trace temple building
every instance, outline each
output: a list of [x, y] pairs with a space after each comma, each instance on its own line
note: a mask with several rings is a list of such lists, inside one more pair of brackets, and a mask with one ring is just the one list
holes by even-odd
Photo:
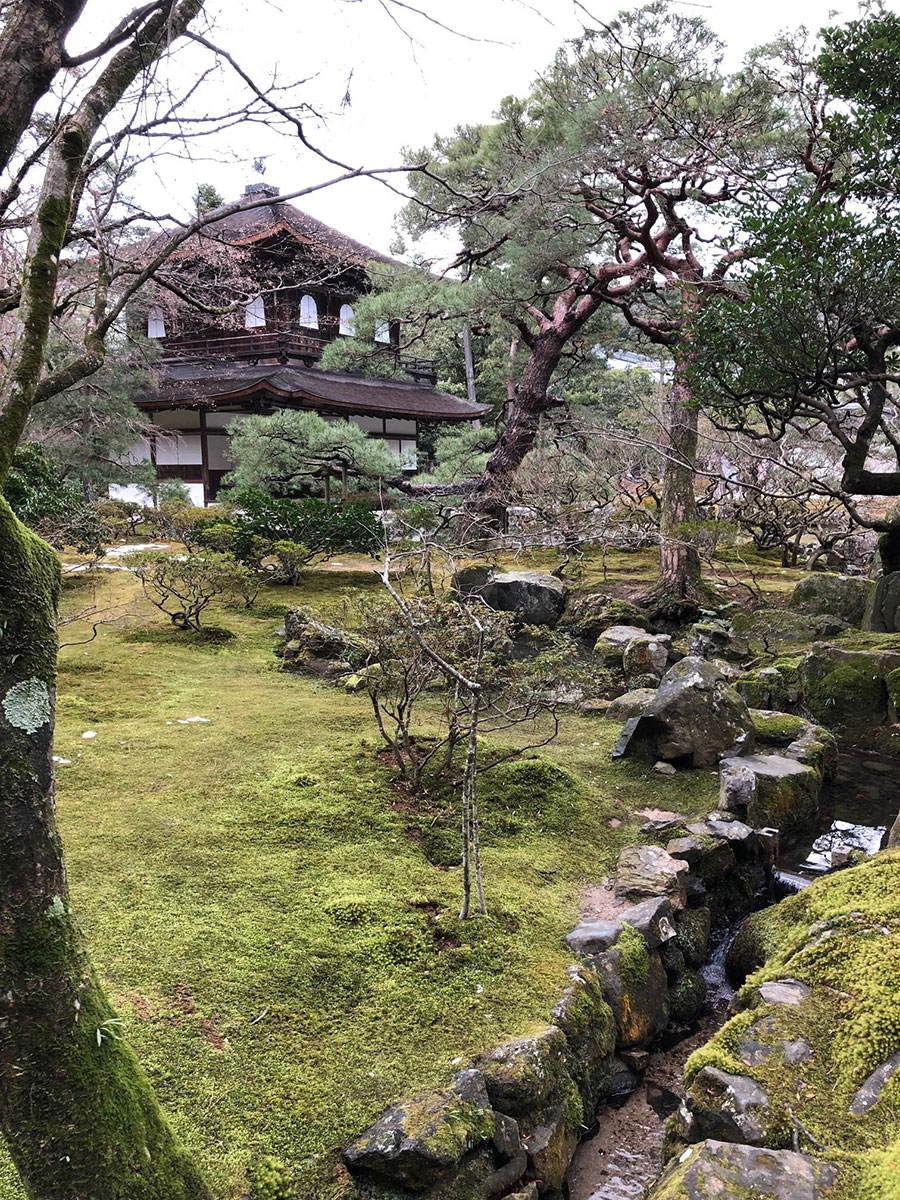
[[[322, 370], [317, 365], [325, 346], [336, 338], [356, 336], [353, 302], [369, 288], [368, 264], [391, 261], [279, 199], [278, 190], [262, 183], [246, 188], [247, 199], [265, 198], [270, 202], [214, 221], [188, 242], [165, 269], [170, 273], [132, 320], [146, 321], [146, 335], [159, 343], [162, 354], [154, 369], [156, 388], [134, 399], [147, 421], [147, 435], [130, 451], [133, 461], [152, 461], [158, 479], [180, 479], [197, 505], [211, 503], [231, 466], [226, 453], [230, 425], [248, 414], [268, 414], [282, 408], [312, 409], [328, 419], [352, 421], [372, 437], [384, 440], [405, 472], [414, 473], [418, 465], [418, 436], [423, 423], [475, 421], [489, 409], [437, 390], [433, 361], [403, 357], [399, 347], [399, 325], [394, 322], [375, 328], [372, 354], [391, 357], [392, 375], [375, 377]], [[217, 295], [241, 296], [241, 303], [232, 302], [228, 317], [211, 324], [194, 307], [177, 302], [190, 272], [194, 286], [214, 276]], [[133, 489], [116, 489], [124, 497]]]

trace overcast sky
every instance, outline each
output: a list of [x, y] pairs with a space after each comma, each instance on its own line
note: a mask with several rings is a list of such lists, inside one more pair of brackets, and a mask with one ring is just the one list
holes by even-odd
[[[275, 69], [284, 82], [308, 78], [305, 93], [318, 110], [328, 114], [326, 126], [309, 130], [333, 155], [355, 165], [386, 166], [398, 163], [404, 146], [427, 146], [436, 132], [449, 132], [456, 124], [490, 119], [503, 96], [523, 93], [563, 40], [577, 34], [592, 14], [607, 20], [623, 7], [621, 0], [435, 0], [407, 0], [447, 26], [448, 30], [380, 0], [212, 0], [210, 7], [217, 36], [258, 79], [269, 79]], [[158, 211], [185, 209], [198, 182], [213, 182], [226, 199], [236, 199], [246, 184], [260, 180], [251, 167], [254, 157], [266, 156], [265, 179], [287, 192], [327, 177], [326, 169], [287, 139], [270, 139], [258, 127], [230, 133], [198, 161], [162, 167], [143, 179], [141, 203]], [[856, 4], [835, 8], [831, 0], [712, 0], [708, 3], [672, 3], [680, 11], [704, 16], [728, 47], [729, 65], [737, 65], [746, 50], [783, 30], [804, 24], [811, 29], [856, 13]], [[379, 250], [389, 249], [393, 220], [401, 200], [373, 182], [353, 181], [303, 199], [301, 208]], [[79, 33], [85, 40], [131, 6], [117, 0], [93, 0]], [[171, 80], [176, 89], [184, 83], [177, 74]]]

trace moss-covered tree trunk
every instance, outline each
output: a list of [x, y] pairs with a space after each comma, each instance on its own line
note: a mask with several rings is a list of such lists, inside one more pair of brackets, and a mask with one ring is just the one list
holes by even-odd
[[[29, 1196], [36, 1200], [207, 1200], [210, 1194], [196, 1166], [174, 1137], [93, 972], [70, 905], [55, 818], [52, 756], [59, 568], [55, 554], [19, 523], [0, 493], [0, 1125]], [[201, 9], [203, 0], [182, 0], [148, 9], [129, 42], [114, 54], [50, 148], [23, 265], [15, 336], [7, 354], [0, 389], [0, 492], [39, 387], [56, 291], [59, 263], [81, 175], [97, 130], [125, 93]], [[30, 7], [52, 10], [51, 2]]]
[[55, 817], [52, 753], [59, 565], [55, 553], [17, 521], [5, 500], [0, 498], [0, 839], [0, 1124], [29, 1196], [46, 1200], [196, 1200], [210, 1196], [198, 1170], [174, 1137], [91, 968], [70, 903]]
[[665, 463], [663, 474], [660, 519], [660, 575], [659, 600], [676, 603], [697, 600], [700, 590], [700, 559], [694, 543], [696, 515], [696, 505], [694, 489], [698, 438], [698, 412], [691, 404], [691, 394], [676, 372], [668, 397], [668, 424]]

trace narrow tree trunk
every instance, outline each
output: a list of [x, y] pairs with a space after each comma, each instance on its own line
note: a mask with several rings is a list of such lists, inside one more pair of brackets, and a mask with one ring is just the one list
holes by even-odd
[[660, 517], [660, 580], [658, 590], [658, 604], [662, 607], [696, 601], [700, 595], [700, 559], [694, 543], [697, 514], [694, 489], [698, 435], [698, 411], [690, 405], [691, 392], [680, 378], [677, 366], [668, 397], [668, 435], [663, 475]]
[[52, 755], [56, 638], [55, 614], [60, 572], [55, 553], [20, 524], [0, 496], [0, 612], [4, 618], [0, 648], [0, 1125], [29, 1196], [39, 1200], [206, 1200], [210, 1195], [199, 1173], [173, 1135], [134, 1056], [120, 1034], [115, 1015], [88, 962], [82, 938], [71, 909], [55, 819]]

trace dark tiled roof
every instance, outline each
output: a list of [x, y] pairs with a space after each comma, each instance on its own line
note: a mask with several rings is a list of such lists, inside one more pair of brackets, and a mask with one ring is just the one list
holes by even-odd
[[238, 401], [256, 398], [285, 406], [358, 414], [405, 417], [423, 420], [446, 421], [475, 420], [490, 411], [488, 406], [475, 405], [426, 385], [390, 378], [368, 378], [291, 365], [256, 365], [198, 361], [166, 365], [158, 378], [158, 390], [136, 398], [137, 406], [147, 409], [177, 408], [199, 406], [215, 409]]
[[[237, 247], [247, 246], [282, 233], [293, 234], [297, 239], [314, 247], [317, 253], [336, 261], [340, 268], [363, 267], [370, 261], [392, 264], [396, 261], [331, 227], [275, 196], [271, 202], [212, 221], [182, 244], [172, 257], [178, 259], [190, 257], [202, 250], [204, 242], [214, 241]], [[163, 232], [151, 236], [136, 245], [152, 252], [158, 244], [162, 245], [168, 235]], [[248, 195], [241, 199], [251, 203], [260, 198]]]

